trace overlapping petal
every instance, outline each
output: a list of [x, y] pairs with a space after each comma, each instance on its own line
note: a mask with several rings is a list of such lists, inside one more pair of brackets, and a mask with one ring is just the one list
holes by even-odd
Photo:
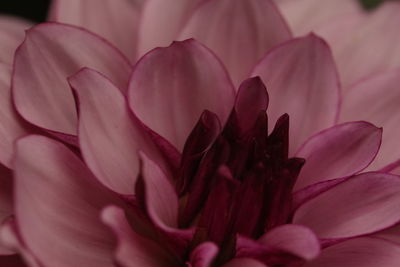
[[174, 42], [170, 47], [155, 49], [142, 58], [136, 66], [131, 79], [128, 97], [131, 109], [141, 121], [181, 150], [187, 137], [204, 110], [207, 109], [217, 114], [223, 124], [226, 120], [233, 105], [235, 96], [234, 89], [224, 68], [213, 54], [206, 48], [194, 40], [188, 40], [181, 42]]
[[99, 220], [99, 213], [104, 206], [111, 204], [122, 205], [119, 199], [103, 188], [96, 179], [75, 154], [59, 143], [46, 137], [32, 135], [18, 141], [16, 147], [15, 171], [16, 189], [15, 195], [16, 205], [15, 209], [18, 228], [24, 243], [39, 260], [50, 266], [114, 266], [112, 263], [113, 237], [111, 233]]
[[213, 50], [224, 62], [236, 85], [247, 78], [252, 68], [265, 53], [269, 49], [278, 44], [289, 39], [291, 34], [287, 26], [273, 2], [269, 0], [250, 0], [246, 1], [238, 0], [212, 0], [210, 1], [204, 1], [196, 10], [191, 17], [186, 26], [180, 35], [181, 39], [191, 38], [195, 38]]
[[359, 172], [368, 166], [373, 160], [378, 152], [381, 143], [382, 129], [366, 122], [351, 122], [334, 126], [317, 134], [309, 139], [296, 154], [297, 157], [304, 158], [306, 162], [302, 169], [296, 182], [294, 190], [300, 189], [309, 185], [335, 178], [339, 178], [349, 176]]
[[13, 79], [13, 95], [17, 110], [27, 121], [49, 130], [72, 135], [76, 135], [77, 120], [75, 103], [66, 78], [73, 74], [83, 67], [89, 67], [101, 72], [109, 78], [122, 90], [126, 89], [131, 69], [129, 62], [114, 48], [102, 39], [82, 29], [58, 23], [46, 23], [33, 27], [28, 31], [24, 42], [16, 52]]
[[328, 45], [321, 39], [312, 34], [307, 36], [289, 41], [281, 45], [269, 52], [255, 68], [252, 75], [261, 77], [267, 87], [270, 99], [270, 104], [268, 112], [270, 120], [273, 125], [279, 117], [285, 113], [289, 113], [291, 126], [290, 135], [290, 154], [293, 154], [306, 139], [311, 135], [323, 129], [333, 125], [337, 114], [340, 100], [339, 96], [340, 90], [339, 82], [334, 62]]

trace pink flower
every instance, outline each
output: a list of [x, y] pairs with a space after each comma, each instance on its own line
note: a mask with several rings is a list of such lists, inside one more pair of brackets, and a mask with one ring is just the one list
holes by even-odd
[[[345, 98], [341, 97], [339, 79], [330, 49], [322, 39], [313, 34], [289, 40], [291, 35], [271, 1], [234, 1], [205, 1], [188, 16], [193, 7], [184, 1], [167, 12], [160, 8], [166, 2], [153, 0], [143, 6], [121, 1], [109, 6], [96, 6], [94, 2], [55, 1], [51, 15], [53, 19], [77, 23], [75, 13], [67, 7], [96, 9], [95, 13], [113, 17], [120, 28], [88, 16], [82, 25], [105, 36], [123, 50], [132, 60], [156, 45], [193, 36], [205, 43], [212, 51], [193, 39], [175, 43], [166, 48], [157, 48], [141, 57], [133, 69], [129, 60], [106, 41], [83, 29], [57, 23], [46, 23], [30, 28], [23, 43], [17, 50], [13, 67], [12, 87], [13, 99], [18, 115], [9, 102], [8, 79], [4, 78], [5, 100], [3, 125], [9, 125], [2, 141], [8, 150], [0, 151], [0, 162], [14, 171], [5, 168], [6, 184], [1, 195], [6, 207], [0, 234], [5, 249], [18, 251], [30, 266], [115, 266], [175, 266], [179, 265], [208, 266], [212, 263], [228, 266], [258, 266], [281, 264], [285, 266], [396, 266], [399, 261], [398, 230], [395, 226], [399, 221], [399, 176], [384, 173], [395, 170], [400, 153], [394, 148], [397, 121], [383, 115], [396, 112], [396, 70], [367, 79], [345, 90]], [[381, 153], [370, 167], [380, 147], [382, 130], [367, 122], [337, 123], [362, 118], [365, 109], [373, 107], [370, 116], [375, 123], [391, 130], [384, 137]], [[380, 101], [374, 101], [383, 85], [387, 85], [383, 102], [386, 110], [379, 109]], [[126, 20], [136, 18], [131, 12], [142, 13], [140, 28]], [[10, 201], [11, 175], [15, 181], [14, 208]], [[258, 10], [269, 12], [270, 25], [263, 23], [265, 14]], [[248, 77], [237, 90], [231, 81], [230, 74], [236, 84]], [[19, 138], [13, 151], [13, 140], [32, 132], [37, 134]], [[164, 32], [154, 29], [170, 21]], [[368, 167], [382, 172], [360, 173]], [[268, 131], [267, 120], [276, 128]], [[12, 208], [16, 219], [8, 218]], [[261, 78], [268, 87], [268, 96]]]

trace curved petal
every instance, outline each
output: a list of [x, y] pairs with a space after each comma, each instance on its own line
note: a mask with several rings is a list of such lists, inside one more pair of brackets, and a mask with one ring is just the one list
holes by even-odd
[[12, 64], [14, 56], [15, 51], [20, 44], [21, 44], [24, 39], [25, 34], [25, 30], [26, 30], [34, 25], [29, 22], [19, 18], [6, 16], [2, 15], [0, 18], [0, 40], [1, 38], [0, 47], [0, 62], [8, 64]]
[[336, 178], [350, 176], [361, 171], [369, 165], [373, 160], [378, 152], [380, 146], [382, 134], [382, 129], [366, 122], [351, 122], [334, 126], [317, 134], [309, 139], [296, 154], [296, 157], [304, 158], [307, 161], [301, 170], [295, 185], [294, 190], [300, 189], [312, 184]]
[[49, 130], [74, 135], [76, 134], [76, 109], [73, 97], [67, 82], [67, 77], [73, 74], [83, 67], [90, 67], [99, 71], [108, 77], [122, 90], [126, 89], [131, 67], [126, 59], [114, 48], [102, 39], [82, 29], [71, 26], [55, 23], [44, 23], [30, 29], [27, 33], [25, 41], [18, 49], [15, 57], [13, 79], [13, 95], [17, 110], [25, 119], [31, 123]]
[[331, 1], [309, 0], [280, 0], [276, 2], [284, 17], [288, 22], [295, 35], [299, 36], [310, 32], [316, 29], [320, 25], [347, 14], [351, 14], [355, 12], [362, 12], [360, 4], [355, 0], [341, 0]]
[[249, 258], [236, 258], [221, 266], [224, 267], [242, 267], [244, 266], [249, 267], [267, 267], [267, 266], [260, 262], [256, 260]]
[[400, 82], [400, 69], [396, 69], [388, 72], [373, 76], [356, 84], [344, 94], [339, 121], [365, 120], [375, 124], [379, 127], [383, 127], [383, 131], [382, 144], [379, 152], [376, 158], [369, 168], [371, 170], [377, 170], [399, 159], [400, 157], [400, 152], [397, 148], [400, 144], [399, 136], [400, 132], [399, 124], [400, 120], [399, 110], [400, 92], [398, 86]]
[[125, 99], [119, 90], [105, 77], [96, 71], [88, 69], [84, 69], [68, 79], [71, 86], [77, 94], [79, 105], [79, 125], [78, 132], [80, 147], [84, 158], [89, 167], [102, 183], [113, 190], [123, 194], [132, 194], [134, 191], [134, 187], [139, 170], [139, 162], [138, 151], [141, 150], [145, 151], [153, 156], [158, 156], [155, 146], [140, 126], [138, 121], [131, 114]]
[[204, 242], [195, 248], [192, 252], [190, 256], [190, 261], [191, 267], [208, 267], [212, 266], [213, 261], [216, 257], [218, 253], [219, 249], [218, 246], [211, 242]]
[[288, 113], [291, 119], [290, 142], [290, 154], [293, 154], [299, 147], [310, 135], [333, 125], [337, 114], [340, 98], [339, 96], [340, 92], [339, 81], [333, 59], [328, 45], [321, 39], [312, 34], [305, 37], [294, 39], [270, 51], [256, 67], [253, 72], [253, 76], [260, 76], [267, 86], [270, 99], [270, 105], [268, 115], [273, 125], [279, 117], [284, 113]]
[[372, 236], [377, 237], [385, 239], [389, 241], [397, 243], [399, 246], [400, 244], [400, 224], [398, 224], [394, 226], [377, 233]]
[[381, 239], [364, 237], [366, 238], [358, 238], [349, 240], [330, 247], [323, 250], [320, 256], [315, 260], [305, 265], [304, 267], [326, 267], [349, 266], [376, 267], [376, 266], [397, 267], [400, 261], [400, 246]]
[[207, 109], [215, 113], [219, 116], [221, 123], [225, 123], [233, 104], [235, 96], [233, 87], [223, 67], [214, 55], [206, 48], [194, 40], [187, 40], [182, 42], [174, 42], [170, 47], [155, 49], [142, 58], [136, 66], [131, 79], [129, 90], [129, 103], [131, 108], [141, 121], [174, 145], [181, 151], [187, 138], [203, 111]]
[[132, 59], [136, 56], [137, 34], [139, 21], [140, 11], [143, 0], [103, 0], [100, 5], [97, 0], [53, 0], [49, 15], [49, 20], [83, 27], [104, 37], [114, 44], [130, 58]]
[[212, 0], [206, 1], [194, 12], [180, 36], [181, 39], [194, 38], [198, 40], [214, 51], [220, 57], [227, 67], [236, 85], [247, 78], [252, 68], [265, 53], [269, 49], [278, 44], [291, 38], [291, 34], [285, 22], [273, 2], [269, 0]]
[[167, 254], [165, 250], [156, 243], [137, 234], [131, 229], [127, 221], [123, 210], [117, 207], [111, 206], [104, 209], [102, 213], [102, 221], [112, 229], [117, 239], [117, 246], [115, 254], [115, 258], [119, 264], [124, 267], [135, 267], [139, 266], [148, 267], [164, 267], [175, 266], [178, 264], [173, 260], [172, 256]]
[[400, 204], [400, 177], [393, 175], [381, 173], [364, 173], [353, 177], [333, 187], [300, 206], [296, 211], [293, 218], [293, 223], [305, 225], [310, 228], [321, 238], [346, 238], [375, 232], [391, 226], [400, 221], [400, 215], [397, 211]]
[[397, 44], [400, 42], [400, 37], [397, 26], [400, 22], [400, 3], [396, 1], [385, 1], [380, 7], [369, 13], [355, 13], [338, 19], [326, 25], [319, 28], [316, 32], [325, 38], [331, 46], [336, 60], [343, 84], [346, 87], [362, 78], [372, 74], [384, 71], [400, 65], [400, 51]]
[[123, 205], [122, 201], [99, 184], [96, 179], [75, 154], [67, 149], [64, 145], [46, 137], [32, 135], [19, 140], [16, 145], [15, 172], [16, 189], [15, 194], [16, 206], [15, 210], [19, 231], [24, 243], [40, 261], [53, 266], [67, 267], [74, 266], [114, 266], [112, 262], [112, 253], [114, 242], [112, 234], [100, 221], [99, 214], [103, 207], [110, 204]]
[[13, 155], [13, 144], [16, 139], [21, 136], [25, 135], [27, 132], [23, 125], [24, 125], [20, 118], [18, 117], [16, 112], [12, 104], [11, 93], [11, 68], [4, 64], [0, 63], [0, 130], [0, 162], [6, 166], [11, 168], [11, 163]]
[[140, 56], [152, 49], [156, 47], [165, 46], [169, 45], [172, 41], [176, 40], [177, 35], [182, 29], [194, 9], [203, 0], [174, 0], [173, 5], [171, 2], [162, 0], [147, 0], [144, 4], [140, 19], [138, 46], [139, 56]]

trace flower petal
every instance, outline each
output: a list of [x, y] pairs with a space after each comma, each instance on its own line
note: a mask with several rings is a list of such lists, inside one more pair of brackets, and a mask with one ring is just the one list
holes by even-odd
[[218, 246], [211, 242], [204, 242], [195, 248], [192, 252], [190, 256], [190, 266], [193, 267], [208, 267], [212, 266], [213, 261], [217, 255], [219, 250]]
[[1, 38], [0, 47], [0, 62], [10, 64], [12, 64], [14, 56], [15, 51], [20, 44], [24, 39], [25, 34], [25, 30], [31, 27], [33, 23], [20, 19], [21, 18], [10, 17], [2, 15], [0, 18], [0, 40]]
[[108, 77], [122, 90], [126, 89], [131, 67], [126, 59], [114, 48], [102, 39], [84, 30], [71, 26], [55, 23], [44, 23], [30, 29], [27, 33], [25, 41], [16, 51], [13, 79], [13, 95], [17, 110], [25, 119], [31, 123], [49, 130], [74, 135], [76, 134], [76, 109], [73, 97], [66, 78], [83, 67], [90, 67], [99, 71]]
[[4, 64], [0, 63], [0, 129], [0, 162], [6, 166], [11, 168], [11, 163], [13, 155], [13, 144], [16, 139], [21, 136], [26, 134], [27, 132], [23, 125], [24, 125], [20, 118], [17, 115], [12, 104], [10, 87], [11, 77], [11, 68]]
[[293, 218], [293, 223], [305, 225], [310, 228], [321, 238], [346, 238], [370, 233], [378, 231], [393, 225], [400, 220], [400, 215], [397, 211], [400, 204], [400, 177], [393, 175], [381, 173], [364, 173], [348, 179], [326, 191], [300, 206], [296, 211]]
[[267, 266], [260, 262], [256, 260], [249, 258], [236, 258], [221, 266], [224, 267], [242, 267], [244, 266], [249, 267], [267, 267]]
[[378, 126], [383, 128], [382, 144], [379, 152], [376, 158], [368, 169], [377, 170], [399, 159], [400, 157], [400, 152], [397, 148], [400, 144], [399, 138], [400, 132], [399, 124], [400, 122], [400, 116], [398, 115], [400, 96], [399, 86], [400, 80], [400, 69], [398, 69], [373, 76], [360, 82], [352, 87], [344, 94], [339, 121], [366, 120]]
[[167, 254], [166, 251], [155, 242], [140, 236], [131, 229], [127, 221], [123, 210], [115, 206], [111, 206], [104, 209], [102, 213], [102, 221], [112, 229], [117, 238], [118, 245], [115, 254], [116, 259], [121, 266], [126, 267], [134, 267], [138, 266], [149, 267], [161, 267], [176, 266], [177, 264], [172, 258], [172, 256]]
[[174, 0], [173, 4], [167, 1], [161, 0], [146, 0], [142, 10], [139, 31], [139, 38], [138, 42], [139, 52], [139, 56], [140, 56], [152, 49], [156, 47], [165, 46], [169, 45], [173, 41], [174, 41], [190, 16], [193, 10], [202, 0]]
[[343, 84], [345, 88], [349, 85], [366, 76], [391, 69], [400, 65], [400, 51], [397, 44], [400, 42], [400, 37], [397, 26], [400, 22], [400, 3], [396, 1], [386, 1], [380, 7], [369, 13], [355, 13], [344, 17], [340, 17], [331, 23], [321, 27], [316, 32], [320, 34], [328, 41], [332, 48], [336, 60]]
[[279, 117], [284, 113], [288, 113], [291, 119], [290, 144], [290, 154], [292, 155], [307, 138], [318, 131], [333, 125], [338, 111], [340, 87], [338, 78], [333, 59], [329, 48], [325, 42], [317, 36], [311, 34], [307, 36], [292, 40], [270, 51], [256, 67], [253, 72], [253, 76], [260, 76], [267, 86], [270, 99], [270, 105], [268, 115], [273, 125]]
[[227, 67], [236, 85], [247, 78], [252, 68], [265, 53], [270, 48], [291, 38], [291, 34], [285, 22], [273, 2], [269, 0], [250, 0], [246, 1], [238, 0], [212, 0], [210, 1], [205, 1], [194, 13], [186, 26], [180, 36], [181, 39], [194, 38], [203, 43], [214, 51], [220, 57]]
[[111, 233], [101, 222], [99, 218], [99, 212], [105, 206], [111, 204], [122, 205], [122, 201], [98, 183], [96, 179], [74, 153], [61, 144], [51, 139], [41, 136], [32, 135], [19, 140], [16, 146], [15, 173], [16, 189], [15, 193], [16, 207], [15, 211], [19, 230], [24, 243], [40, 261], [52, 266], [68, 267], [73, 266], [114, 266], [112, 262], [113, 237]]
[[366, 122], [351, 122], [334, 126], [317, 134], [309, 139], [301, 148], [295, 156], [303, 158], [307, 161], [301, 170], [295, 186], [295, 191], [315, 183], [341, 177], [350, 176], [359, 172], [368, 166], [375, 157], [378, 152], [381, 143], [382, 129]]
[[174, 42], [170, 47], [155, 49], [142, 58], [136, 66], [132, 76], [129, 91], [129, 102], [131, 108], [141, 121], [174, 145], [181, 151], [187, 138], [203, 111], [207, 109], [217, 114], [223, 124], [225, 123], [233, 104], [235, 96], [233, 87], [223, 67], [214, 55], [206, 48], [194, 40], [189, 40], [181, 42]]
[[68, 79], [71, 86], [75, 91], [78, 97], [79, 107], [79, 126], [78, 133], [81, 150], [86, 163], [100, 181], [111, 189], [123, 194], [132, 194], [134, 191], [134, 187], [139, 170], [139, 162], [138, 151], [141, 150], [145, 151], [153, 156], [158, 154], [154, 145], [139, 124], [139, 122], [131, 114], [124, 97], [120, 91], [105, 77], [96, 71], [85, 68], [73, 76]]
[[280, 0], [275, 2], [277, 2], [278, 6], [294, 33], [298, 36], [311, 32], [320, 25], [347, 14], [351, 14], [355, 12], [362, 12], [360, 5], [357, 1], [353, 0], [319, 1], [321, 0]]
[[123, 51], [129, 58], [134, 59], [136, 53], [137, 35], [139, 20], [139, 16], [142, 0], [106, 0], [99, 4], [97, 0], [87, 0], [83, 1], [77, 0], [53, 0], [49, 16], [49, 20], [83, 27], [100, 35], [110, 41]]
[[400, 261], [400, 246], [381, 239], [364, 237], [365, 238], [358, 238], [349, 240], [335, 245], [323, 250], [320, 256], [315, 260], [305, 265], [305, 267], [326, 267], [349, 266], [376, 267], [376, 266], [397, 267]]

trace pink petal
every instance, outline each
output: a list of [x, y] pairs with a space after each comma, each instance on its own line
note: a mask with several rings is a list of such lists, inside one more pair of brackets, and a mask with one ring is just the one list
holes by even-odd
[[295, 190], [300, 189], [312, 184], [328, 180], [352, 175], [361, 171], [368, 166], [375, 157], [378, 152], [381, 143], [382, 129], [366, 122], [351, 122], [334, 126], [317, 134], [309, 139], [301, 148], [296, 155], [297, 157], [304, 158], [306, 162], [300, 173], [295, 186]]
[[270, 99], [270, 105], [268, 113], [271, 124], [274, 124], [279, 117], [284, 113], [288, 113], [290, 117], [290, 154], [293, 154], [298, 148], [310, 135], [333, 125], [338, 110], [340, 89], [338, 77], [332, 56], [328, 45], [320, 38], [312, 34], [308, 36], [292, 40], [270, 51], [256, 67], [253, 72], [253, 76], [260, 76], [266, 84]]
[[214, 243], [210, 242], [204, 242], [196, 247], [192, 252], [190, 256], [190, 266], [193, 267], [208, 267], [212, 266], [213, 261], [217, 255], [219, 250], [219, 249]]
[[85, 161], [96, 176], [106, 186], [120, 193], [127, 194], [132, 194], [134, 191], [134, 187], [139, 170], [139, 164], [138, 151], [143, 150], [152, 155], [158, 155], [155, 147], [144, 131], [139, 125], [137, 119], [133, 118], [123, 95], [108, 79], [96, 71], [88, 69], [84, 69], [68, 79], [70, 84], [77, 94], [79, 105], [79, 126], [78, 133], [81, 150]]
[[294, 214], [293, 222], [297, 224], [301, 224], [310, 228], [321, 238], [343, 238], [356, 236], [375, 232], [384, 229], [397, 223], [400, 219], [400, 215], [397, 211], [400, 204], [400, 177], [393, 175], [381, 173], [364, 173], [346, 180], [326, 191], [300, 206]]
[[341, 0], [331, 1], [309, 0], [280, 0], [276, 1], [278, 6], [294, 33], [299, 36], [311, 32], [320, 25], [347, 14], [351, 14], [355, 12], [362, 12], [360, 4], [354, 0]]
[[25, 30], [31, 27], [33, 23], [20, 19], [21, 18], [10, 17], [2, 15], [0, 18], [0, 40], [1, 38], [0, 46], [0, 62], [10, 64], [12, 64], [14, 56], [15, 51], [20, 44], [24, 39], [25, 34]]
[[19, 230], [24, 243], [39, 260], [50, 266], [68, 267], [73, 266], [114, 266], [112, 262], [113, 236], [100, 220], [99, 213], [104, 206], [115, 203], [122, 206], [122, 201], [98, 183], [96, 179], [75, 154], [69, 150], [63, 145], [51, 139], [41, 136], [31, 135], [18, 141], [16, 147], [15, 172], [16, 190], [15, 194], [16, 206], [15, 212]]
[[220, 57], [227, 67], [236, 85], [247, 78], [252, 68], [265, 53], [269, 49], [278, 44], [291, 38], [291, 34], [285, 22], [273, 2], [269, 0], [250, 0], [246, 1], [238, 0], [210, 0], [203, 3], [193, 14], [180, 36], [181, 39], [194, 38], [203, 43], [214, 51]]
[[399, 124], [400, 122], [400, 116], [398, 116], [400, 96], [399, 86], [400, 80], [400, 69], [399, 69], [373, 76], [367, 79], [361, 81], [353, 86], [344, 94], [340, 117], [340, 121], [365, 120], [375, 124], [379, 127], [383, 127], [383, 134], [381, 147], [377, 157], [368, 169], [377, 170], [394, 161], [400, 159], [400, 152], [397, 148], [400, 144], [399, 138], [400, 132]]
[[83, 27], [104, 37], [114, 44], [130, 58], [132, 59], [136, 56], [137, 34], [139, 22], [139, 16], [142, 0], [110, 0], [102, 1], [101, 5], [97, 0], [87, 0], [83, 1], [77, 0], [53, 0], [49, 16], [49, 21], [61, 22]]
[[0, 162], [6, 166], [11, 168], [11, 163], [13, 155], [13, 144], [16, 139], [21, 136], [26, 134], [27, 132], [22, 123], [21, 119], [18, 117], [12, 104], [11, 95], [10, 85], [11, 79], [11, 69], [8, 65], [0, 63], [0, 129]]
[[102, 39], [82, 29], [66, 25], [54, 23], [44, 23], [32, 28], [28, 32], [25, 40], [16, 53], [13, 78], [13, 95], [17, 110], [25, 119], [34, 124], [49, 130], [74, 135], [76, 134], [76, 109], [73, 97], [66, 78], [83, 67], [90, 67], [99, 71], [108, 77], [123, 91], [126, 87], [131, 69], [128, 61], [114, 48]]
[[397, 243], [399, 246], [400, 244], [400, 224], [398, 224], [394, 226], [377, 233], [372, 236], [377, 237], [388, 240], [389, 241]]
[[112, 206], [104, 209], [102, 213], [102, 221], [112, 229], [117, 239], [117, 247], [115, 253], [115, 257], [119, 264], [124, 267], [135, 267], [139, 266], [144, 267], [163, 267], [176, 266], [177, 264], [170, 254], [169, 256], [166, 251], [155, 242], [140, 236], [131, 229], [127, 221], [123, 209]]
[[152, 49], [156, 47], [169, 45], [173, 41], [177, 39], [178, 34], [185, 25], [185, 23], [189, 18], [194, 8], [203, 0], [174, 0], [173, 4], [167, 1], [161, 0], [147, 0], [144, 4], [140, 19], [138, 47], [140, 56]]
[[268, 247], [283, 251], [288, 252], [301, 258], [305, 260], [310, 260], [318, 256], [320, 250], [320, 246], [319, 241], [315, 234], [309, 229], [301, 225], [287, 224], [274, 228], [270, 231], [263, 235], [258, 241], [262, 244]]
[[236, 258], [221, 266], [224, 267], [245, 267], [243, 266], [250, 267], [267, 267], [267, 266], [256, 260], [248, 258]]
[[381, 239], [364, 237], [366, 238], [358, 238], [349, 240], [323, 250], [320, 256], [315, 260], [305, 265], [304, 267], [326, 267], [351, 266], [374, 267], [378, 266], [393, 267], [398, 267], [400, 260], [400, 246]]
[[375, 73], [384, 71], [400, 65], [400, 51], [397, 45], [400, 41], [398, 26], [400, 22], [400, 4], [396, 1], [387, 1], [372, 12], [370, 13], [355, 13], [344, 17], [340, 17], [328, 24], [319, 28], [317, 32], [327, 39], [332, 48], [339, 70], [343, 84], [346, 87], [362, 78]]
[[203, 111], [207, 109], [215, 113], [219, 116], [221, 123], [225, 123], [233, 104], [235, 96], [233, 87], [223, 67], [210, 51], [193, 39], [181, 42], [174, 42], [170, 47], [156, 49], [149, 53], [141, 59], [134, 70], [129, 89], [129, 102], [131, 108], [141, 121], [174, 145], [181, 151], [186, 139], [198, 120]]

